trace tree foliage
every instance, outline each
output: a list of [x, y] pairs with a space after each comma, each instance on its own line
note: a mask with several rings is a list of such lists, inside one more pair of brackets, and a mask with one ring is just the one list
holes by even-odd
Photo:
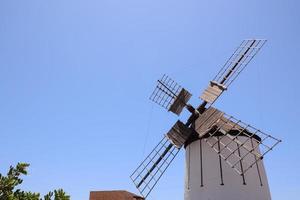
[[42, 198], [40, 197], [40, 193], [35, 193], [31, 192], [23, 191], [20, 189], [16, 189], [16, 187], [20, 185], [23, 181], [20, 177], [22, 175], [27, 175], [27, 169], [30, 165], [26, 163], [19, 163], [15, 166], [17, 167], [10, 166], [10, 168], [6, 176], [3, 176], [0, 172], [0, 200], [70, 200], [70, 196], [65, 193], [62, 189], [54, 190], [53, 192], [51, 191]]

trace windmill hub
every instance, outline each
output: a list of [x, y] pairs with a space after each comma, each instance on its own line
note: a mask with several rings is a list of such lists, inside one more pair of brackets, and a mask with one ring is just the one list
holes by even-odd
[[191, 105], [189, 104], [186, 105], [187, 110], [197, 117], [200, 115], [200, 112]]
[[281, 140], [263, 132], [250, 125], [227, 114], [213, 107], [214, 103], [239, 75], [267, 41], [266, 40], [256, 39], [250, 39], [242, 42], [203, 92], [200, 97], [204, 101], [196, 108], [187, 103], [192, 95], [173, 80], [165, 75], [160, 79], [150, 99], [174, 114], [179, 115], [185, 107], [191, 114], [185, 123], [178, 120], [153, 150], [132, 174], [131, 178], [142, 195], [146, 198], [150, 193], [178, 153], [180, 149], [184, 146], [186, 150], [185, 191], [184, 200], [205, 200], [209, 199], [220, 200], [236, 200], [271, 199], [265, 171], [262, 160], [264, 156], [278, 144]]

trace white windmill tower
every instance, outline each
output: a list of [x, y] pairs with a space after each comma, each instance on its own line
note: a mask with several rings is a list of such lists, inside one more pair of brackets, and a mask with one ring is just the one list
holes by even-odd
[[179, 115], [184, 107], [192, 113], [185, 124], [178, 120], [171, 129], [133, 173], [131, 178], [139, 191], [146, 198], [149, 194], [182, 147], [183, 145], [186, 150], [185, 190], [184, 197], [185, 200], [265, 200], [271, 199], [266, 175], [262, 160], [264, 156], [281, 141], [235, 118], [220, 111], [212, 106], [218, 98], [230, 85], [244, 69], [265, 43], [267, 40], [255, 39], [244, 40], [231, 56], [200, 97], [204, 101], [196, 108], [187, 103], [192, 95], [189, 92], [165, 75], [159, 80], [156, 88], [152, 94], [150, 99], [172, 112]]

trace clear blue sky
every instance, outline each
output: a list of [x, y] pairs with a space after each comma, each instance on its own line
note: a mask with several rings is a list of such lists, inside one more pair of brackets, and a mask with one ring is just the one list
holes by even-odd
[[[44, 193], [51, 189], [62, 187], [76, 200], [88, 199], [90, 190], [101, 190], [122, 189], [137, 192], [128, 177], [143, 158], [177, 119], [177, 117], [152, 104], [148, 98], [154, 87], [156, 79], [166, 73], [194, 94], [191, 101], [195, 106], [200, 102], [198, 96], [242, 39], [255, 37], [269, 39], [267, 44], [216, 105], [220, 109], [232, 115], [282, 139], [283, 143], [265, 158], [265, 163], [273, 200], [299, 199], [300, 142], [298, 129], [300, 110], [299, 78], [300, 26], [300, 4], [298, 0], [264, 0], [243, 1], [237, 0], [217, 1], [189, 0], [185, 1], [171, 0], [83, 0], [28, 0], [24, 1], [1, 0], [0, 7], [0, 170], [3, 174], [10, 165], [22, 161], [31, 163], [29, 176], [25, 178], [23, 188]], [[149, 199], [183, 199], [183, 180], [184, 158], [182, 150]], [[187, 113], [180, 117], [184, 122]]]

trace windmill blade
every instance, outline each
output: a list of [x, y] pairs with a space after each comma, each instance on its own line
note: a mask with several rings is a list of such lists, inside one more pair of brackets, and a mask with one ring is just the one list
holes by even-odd
[[180, 149], [176, 148], [165, 136], [152, 151], [146, 158], [133, 173], [130, 177], [139, 191], [142, 195], [145, 199], [150, 193], [153, 189], [163, 174], [169, 166], [178, 153]]
[[172, 112], [178, 115], [182, 112], [183, 108], [185, 107], [191, 96], [191, 95], [188, 91], [183, 88], [173, 80], [166, 75], [164, 75], [161, 79], [157, 81], [158, 83], [155, 89], [151, 95], [150, 98], [152, 101]]
[[250, 39], [248, 40], [243, 40], [241, 44], [239, 45], [231, 56], [226, 62], [221, 69], [210, 83], [208, 87], [202, 94], [200, 97], [203, 100], [208, 103], [213, 104], [217, 99], [232, 83], [239, 75], [253, 58], [256, 55], [266, 42], [266, 39]]
[[235, 51], [223, 66], [216, 76], [214, 77], [213, 81], [214, 81], [221, 84], [223, 84], [227, 89], [229, 86], [237, 77], [244, 69], [253, 58], [256, 55], [266, 42], [268, 40], [262, 39], [250, 39], [246, 40], [243, 40], [241, 44], [237, 47]]
[[150, 193], [166, 170], [174, 159], [185, 142], [193, 132], [188, 128], [181, 122], [177, 121], [175, 124], [167, 134], [158, 144], [146, 158], [132, 174], [130, 177], [141, 194], [146, 198]]
[[[274, 137], [259, 130], [254, 127], [239, 120], [233, 117], [221, 112], [216, 109], [211, 107], [207, 110], [207, 114], [204, 116], [205, 112], [199, 117], [203, 118], [196, 124], [196, 130], [201, 138], [202, 137], [207, 142], [210, 147], [212, 147], [229, 166], [235, 170], [238, 174], [243, 176], [246, 172], [260, 161], [270, 151], [278, 144], [278, 143], [282, 141]], [[206, 121], [210, 121], [209, 126], [207, 125]]]

